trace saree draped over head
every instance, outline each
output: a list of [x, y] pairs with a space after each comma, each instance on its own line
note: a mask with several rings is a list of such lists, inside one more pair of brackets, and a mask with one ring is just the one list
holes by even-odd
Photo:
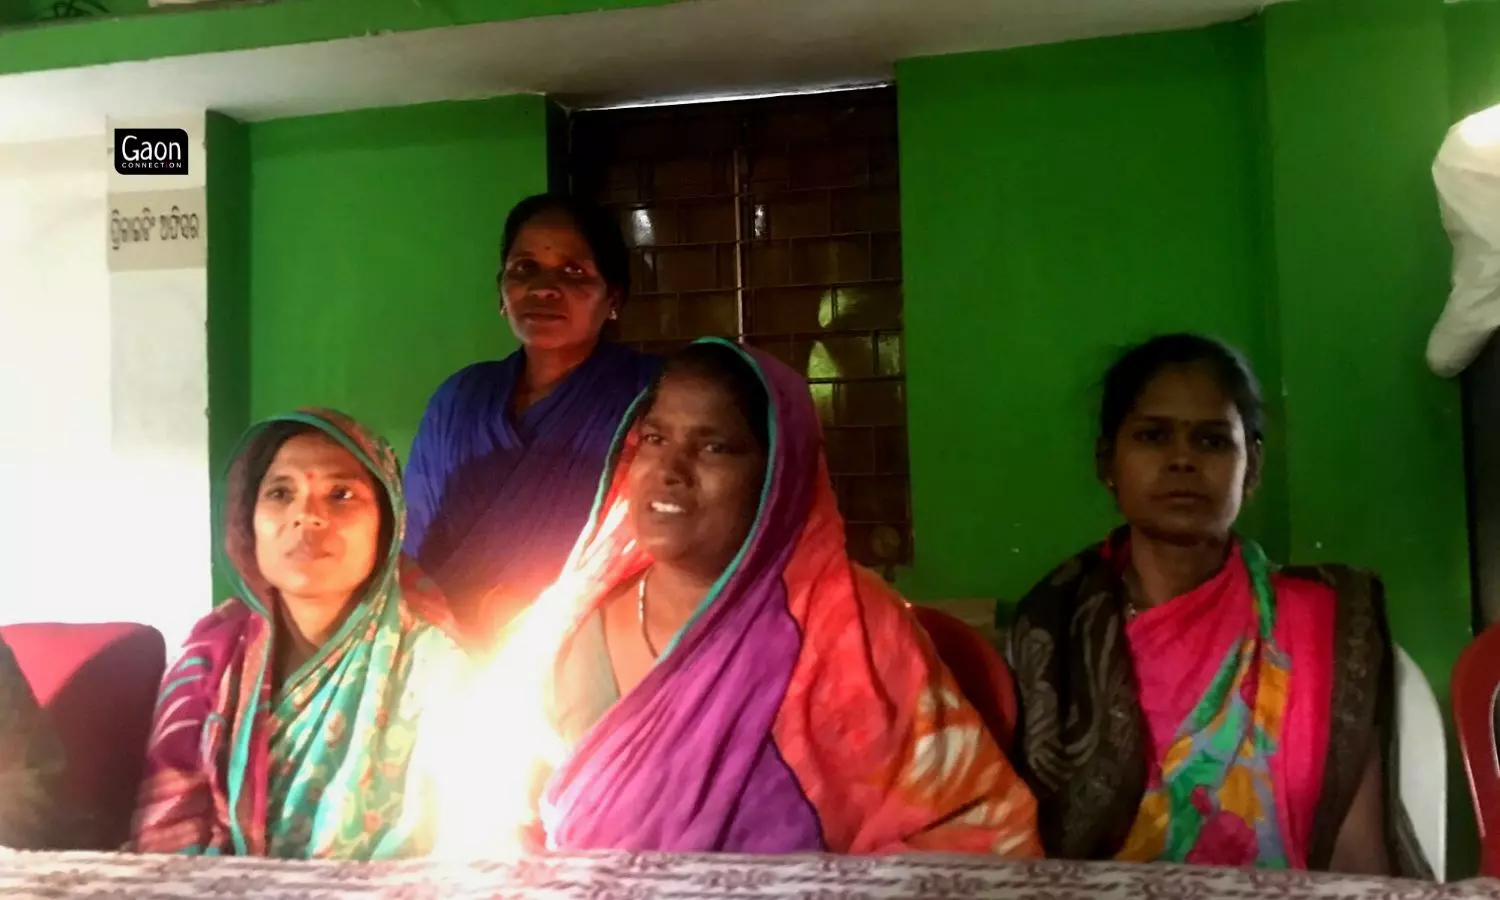
[[594, 654], [578, 650], [603, 603], [651, 564], [633, 540], [623, 490], [637, 441], [631, 420], [622, 427], [593, 517], [557, 589], [546, 592], [530, 614], [546, 614], [550, 603], [566, 604], [572, 626], [559, 654], [550, 696], [551, 721], [566, 750], [541, 792], [539, 813], [549, 846], [563, 850], [618, 849], [672, 851], [875, 853], [916, 849], [1038, 856], [1033, 799], [944, 666], [905, 602], [876, 575], [851, 563], [823, 454], [818, 419], [804, 378], [763, 353], [736, 348], [759, 374], [770, 396], [771, 450], [756, 522], [738, 554], [644, 679], [622, 697], [616, 693], [606, 647], [596, 640]]
[[601, 341], [589, 359], [546, 396], [515, 416], [510, 401], [525, 370], [525, 352], [519, 350], [502, 361], [472, 365], [449, 378], [432, 396], [413, 445], [405, 475], [411, 514], [406, 548], [443, 591], [466, 635], [484, 642], [557, 577], [587, 519], [613, 437], [627, 409], [655, 372], [657, 361], [624, 347]]
[[1127, 620], [1124, 571], [1130, 552], [1124, 530], [1063, 564], [1021, 601], [1011, 636], [1021, 708], [1018, 766], [1037, 796], [1042, 837], [1048, 856], [1327, 870], [1342, 823], [1373, 752], [1383, 755], [1388, 857], [1401, 875], [1430, 875], [1395, 792], [1397, 761], [1391, 704], [1394, 661], [1379, 580], [1343, 566], [1277, 570], [1253, 541], [1236, 542], [1223, 569], [1202, 586]]
[[[465, 673], [465, 655], [440, 625], [449, 625], [442, 600], [428, 580], [400, 554], [404, 510], [398, 463], [389, 445], [347, 417], [326, 409], [281, 416], [251, 428], [231, 464], [225, 499], [227, 554], [239, 581], [239, 593], [196, 625], [178, 662], [166, 673], [149, 745], [145, 778], [135, 820], [133, 845], [137, 851], [366, 860], [418, 855], [430, 848], [432, 792], [417, 728], [425, 707], [453, 690]], [[272, 689], [277, 600], [257, 568], [251, 519], [258, 488], [249, 463], [279, 432], [271, 426], [306, 426], [337, 441], [371, 472], [386, 494], [389, 538], [351, 612], [332, 638], [278, 688]]]

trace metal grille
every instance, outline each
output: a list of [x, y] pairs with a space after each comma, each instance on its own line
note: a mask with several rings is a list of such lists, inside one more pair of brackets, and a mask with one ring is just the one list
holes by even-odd
[[868, 565], [886, 569], [911, 558], [911, 522], [906, 429], [895, 89], [882, 88], [794, 97], [576, 113], [571, 122], [570, 169], [574, 191], [617, 210], [633, 255], [633, 295], [622, 314], [620, 338], [650, 352], [666, 352], [702, 335], [735, 338], [768, 351], [806, 375], [824, 426], [829, 466], [847, 526], [850, 555]]

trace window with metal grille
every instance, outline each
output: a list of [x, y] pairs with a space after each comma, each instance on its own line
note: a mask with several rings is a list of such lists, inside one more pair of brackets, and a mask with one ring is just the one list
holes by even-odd
[[633, 251], [633, 296], [621, 315], [620, 339], [651, 352], [666, 352], [702, 335], [735, 338], [767, 351], [806, 375], [825, 430], [829, 467], [845, 521], [851, 556], [887, 572], [912, 556], [905, 398], [895, 89], [883, 88], [811, 95], [575, 113], [571, 119], [569, 166], [573, 191], [616, 210]]

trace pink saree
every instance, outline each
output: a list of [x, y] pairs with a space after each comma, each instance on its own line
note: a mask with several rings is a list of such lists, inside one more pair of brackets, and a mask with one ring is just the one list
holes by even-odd
[[1120, 858], [1146, 860], [1167, 854], [1170, 830], [1160, 812], [1170, 804], [1166, 779], [1188, 768], [1190, 746], [1203, 740], [1208, 727], [1184, 728], [1204, 701], [1227, 660], [1248, 662], [1234, 683], [1238, 696], [1210, 711], [1212, 719], [1239, 708], [1250, 712], [1246, 730], [1263, 729], [1267, 753], [1264, 759], [1237, 758], [1216, 770], [1199, 760], [1199, 778], [1206, 767], [1222, 775], [1209, 798], [1195, 790], [1187, 796], [1206, 823], [1181, 861], [1193, 864], [1242, 866], [1260, 863], [1301, 869], [1307, 866], [1308, 840], [1321, 788], [1328, 746], [1335, 595], [1325, 584], [1273, 574], [1268, 575], [1274, 596], [1268, 640], [1260, 639], [1261, 617], [1250, 569], [1237, 545], [1222, 570], [1207, 583], [1158, 607], [1144, 611], [1125, 625], [1147, 732], [1149, 761], [1146, 799]]
[[1272, 565], [1254, 542], [1238, 541], [1220, 572], [1199, 588], [1131, 618], [1121, 566], [1129, 530], [1121, 529], [1107, 541], [1078, 553], [1037, 584], [1020, 603], [1010, 637], [1021, 711], [1016, 761], [1037, 799], [1039, 823], [1047, 856], [1326, 870], [1371, 758], [1378, 751], [1383, 765], [1386, 854], [1396, 872], [1413, 877], [1431, 877], [1399, 795], [1399, 754], [1392, 707], [1395, 654], [1385, 619], [1383, 586], [1372, 574], [1340, 565], [1282, 568]]

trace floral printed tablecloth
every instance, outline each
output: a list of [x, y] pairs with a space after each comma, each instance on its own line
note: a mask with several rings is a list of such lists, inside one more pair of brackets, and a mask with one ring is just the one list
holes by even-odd
[[347, 898], [392, 898], [396, 900], [461, 900], [498, 897], [675, 900], [691, 898], [806, 898], [810, 900], [965, 897], [1052, 900], [1102, 900], [1106, 898], [1157, 898], [1163, 900], [1282, 898], [1289, 900], [1500, 898], [1500, 881], [1475, 881], [1444, 885], [1391, 880], [1231, 870], [1109, 864], [1009, 863], [982, 858], [921, 856], [890, 858], [679, 856], [604, 854], [536, 856], [481, 863], [422, 861], [367, 864], [139, 856], [123, 854], [0, 853], [0, 897], [53, 898], [265, 898], [271, 900], [343, 900]]

